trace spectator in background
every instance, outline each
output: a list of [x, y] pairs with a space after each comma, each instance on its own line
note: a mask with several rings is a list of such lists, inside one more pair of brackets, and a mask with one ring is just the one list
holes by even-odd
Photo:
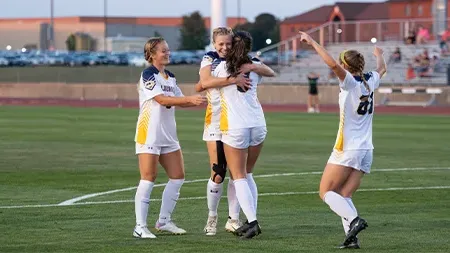
[[412, 28], [409, 32], [408, 37], [406, 39], [406, 44], [416, 44], [416, 31], [413, 29]]
[[418, 44], [426, 44], [430, 38], [429, 30], [426, 28], [422, 26], [419, 26], [418, 32], [417, 35], [417, 40]]
[[440, 44], [439, 42], [442, 56], [443, 55], [447, 55], [449, 52], [449, 48], [448, 43], [450, 39], [450, 28], [441, 33], [440, 40]]
[[313, 112], [320, 113], [319, 106], [318, 88], [317, 88], [319, 76], [319, 75], [313, 72], [310, 72], [308, 76], [309, 87], [308, 100], [308, 113], [315, 113]]
[[425, 49], [423, 53], [417, 56], [416, 56], [415, 60], [416, 70], [420, 78], [421, 77], [427, 77], [431, 76], [432, 71], [431, 66], [431, 59], [430, 57], [427, 49]]
[[402, 57], [401, 56], [401, 52], [399, 47], [396, 48], [396, 49], [390, 57], [388, 63], [394, 62], [392, 63], [397, 63], [401, 62]]
[[413, 64], [409, 63], [408, 62], [408, 66], [406, 74], [406, 80], [409, 81], [416, 78], [415, 70]]

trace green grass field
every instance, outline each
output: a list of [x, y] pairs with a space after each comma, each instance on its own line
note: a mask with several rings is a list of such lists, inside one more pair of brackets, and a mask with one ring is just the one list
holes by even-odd
[[[254, 175], [269, 175], [278, 173], [297, 173], [289, 176], [277, 175], [256, 178], [260, 193], [258, 215], [264, 234], [250, 241], [241, 241], [223, 230], [228, 212], [226, 198], [220, 203], [219, 220], [220, 232], [214, 237], [207, 237], [202, 232], [207, 216], [206, 199], [188, 199], [205, 196], [206, 182], [185, 183], [173, 217], [177, 224], [189, 232], [183, 236], [160, 235], [156, 240], [139, 240], [132, 237], [134, 222], [134, 190], [112, 193], [83, 200], [69, 206], [53, 206], [63, 201], [88, 194], [137, 186], [139, 178], [133, 142], [137, 109], [117, 109], [50, 107], [0, 107], [0, 252], [337, 252], [336, 246], [343, 240], [344, 235], [340, 219], [321, 201], [316, 193], [322, 171], [333, 146], [338, 126], [338, 116], [333, 114], [266, 113], [269, 132], [263, 152]], [[376, 115], [374, 122], [374, 161], [371, 174], [364, 178], [361, 190], [353, 198], [360, 215], [369, 221], [369, 228], [360, 234], [362, 252], [450, 252], [450, 118], [446, 116], [416, 116]], [[203, 124], [203, 111], [179, 111], [177, 113], [178, 131], [185, 158], [186, 180], [205, 179], [210, 175], [205, 145], [201, 140]], [[150, 205], [149, 224], [153, 224], [159, 212], [160, 201]], [[153, 189], [152, 198], [160, 199], [163, 187]], [[168, 179], [161, 170], [156, 183], [164, 183]]]
[[[140, 74], [144, 68], [143, 67], [123, 66], [105, 66], [83, 67], [58, 67], [38, 66], [36, 67], [16, 67], [0, 68], [0, 82], [26, 83], [29, 82], [52, 82], [75, 83], [136, 83], [139, 79]], [[171, 65], [167, 68], [176, 74], [177, 80], [180, 83], [193, 83], [199, 81], [198, 73], [199, 69], [199, 65]]]

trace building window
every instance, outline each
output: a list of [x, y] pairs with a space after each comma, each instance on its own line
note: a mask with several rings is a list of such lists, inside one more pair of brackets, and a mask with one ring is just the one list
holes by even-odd
[[418, 16], [422, 16], [423, 14], [423, 7], [424, 6], [420, 5], [418, 7]]
[[411, 16], [411, 5], [409, 4], [408, 3], [405, 7], [405, 14], [407, 17]]

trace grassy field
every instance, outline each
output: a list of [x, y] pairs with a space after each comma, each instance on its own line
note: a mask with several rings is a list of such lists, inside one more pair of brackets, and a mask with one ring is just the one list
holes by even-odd
[[[0, 82], [26, 83], [27, 82], [55, 82], [78, 83], [136, 83], [139, 79], [140, 74], [144, 67], [120, 66], [105, 66], [83, 67], [55, 67], [39, 66], [37, 67], [22, 67], [0, 68]], [[178, 82], [192, 83], [197, 82], [199, 78], [198, 75], [199, 65], [172, 65], [167, 68], [175, 74]]]
[[[266, 113], [269, 132], [265, 147], [254, 174], [271, 176], [255, 178], [260, 191], [258, 217], [264, 233], [252, 241], [240, 241], [223, 230], [227, 214], [226, 198], [222, 200], [219, 212], [220, 232], [214, 237], [207, 237], [202, 232], [207, 216], [206, 199], [188, 199], [205, 196], [206, 181], [190, 183], [189, 180], [206, 179], [209, 174], [207, 155], [202, 140], [203, 112], [178, 110], [177, 115], [178, 131], [185, 158], [187, 181], [183, 188], [173, 217], [177, 224], [189, 232], [183, 236], [160, 235], [156, 240], [138, 240], [131, 236], [135, 221], [133, 200], [135, 191], [131, 189], [86, 199], [69, 206], [55, 206], [63, 201], [88, 194], [137, 186], [139, 178], [133, 140], [137, 109], [102, 109], [51, 107], [5, 107], [0, 109], [0, 252], [317, 252], [337, 252], [336, 246], [342, 241], [344, 235], [340, 219], [316, 195], [321, 172], [330, 153], [337, 132], [338, 116], [333, 114]], [[375, 115], [374, 138], [375, 150], [372, 174], [364, 178], [361, 190], [353, 198], [360, 215], [369, 221], [369, 228], [359, 235], [364, 252], [449, 252], [450, 238], [450, 118], [446, 116], [415, 116]], [[150, 205], [149, 224], [153, 224], [159, 212], [160, 202], [156, 201]], [[152, 198], [160, 200], [163, 187], [153, 189]], [[161, 170], [156, 183], [164, 183], [168, 179]], [[275, 175], [280, 173], [294, 173], [289, 176]]]

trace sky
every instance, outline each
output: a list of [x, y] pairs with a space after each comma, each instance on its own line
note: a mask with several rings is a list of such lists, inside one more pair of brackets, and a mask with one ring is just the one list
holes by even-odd
[[[107, 10], [108, 16], [170, 16], [175, 17], [184, 15], [198, 10], [204, 16], [209, 16], [211, 7], [210, 2], [211, 0], [54, 0], [54, 16], [103, 16], [104, 10], [103, 6], [104, 1], [107, 1], [108, 5]], [[270, 13], [281, 19], [288, 17], [297, 15], [309, 10], [316, 8], [322, 5], [332, 4], [337, 1], [329, 0], [224, 0], [226, 3], [226, 16], [238, 16], [238, 3], [240, 2], [241, 16], [253, 21], [256, 16], [261, 13]], [[1, 4], [0, 13], [0, 18], [9, 18], [46, 17], [50, 16], [50, 0], [0, 0]], [[386, 0], [337, 0], [341, 2], [383, 2]]]

